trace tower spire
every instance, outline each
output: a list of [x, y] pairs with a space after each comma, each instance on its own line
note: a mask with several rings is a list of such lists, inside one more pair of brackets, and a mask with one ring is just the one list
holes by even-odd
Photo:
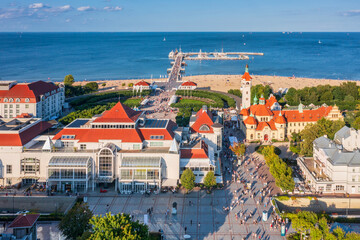
[[248, 72], [248, 64], [246, 64], [245, 68], [245, 72], [249, 73]]

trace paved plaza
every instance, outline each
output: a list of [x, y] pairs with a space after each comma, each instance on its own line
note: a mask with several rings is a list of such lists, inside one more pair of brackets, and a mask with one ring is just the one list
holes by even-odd
[[[234, 195], [239, 196], [239, 191], [244, 190], [244, 185], [239, 182], [234, 182], [221, 190], [216, 190], [209, 194], [202, 190], [194, 191], [188, 194], [178, 193], [162, 193], [148, 197], [140, 194], [111, 196], [89, 196], [88, 201], [91, 210], [96, 214], [105, 214], [106, 212], [117, 213], [121, 212], [130, 214], [142, 223], [144, 220], [144, 216], [149, 208], [153, 207], [153, 212], [149, 222], [149, 227], [151, 231], [157, 231], [160, 229], [164, 230], [165, 239], [184, 239], [185, 227], [187, 228], [187, 234], [191, 235], [192, 239], [254, 239], [253, 233], [257, 234], [257, 239], [286, 239], [280, 236], [280, 229], [274, 230], [270, 230], [271, 216], [267, 222], [261, 221], [263, 209], [272, 212], [272, 206], [268, 203], [264, 207], [264, 202], [257, 204], [258, 197], [252, 198], [247, 195], [241, 196], [245, 204], [238, 204], [230, 211], [224, 211], [222, 207], [229, 207], [234, 199]], [[244, 164], [239, 170], [243, 179], [252, 179], [251, 173], [255, 168], [255, 163], [251, 163], [245, 167]], [[240, 224], [240, 219], [237, 220], [235, 214], [241, 211], [248, 216], [250, 212], [254, 213], [253, 217], [247, 220], [245, 224]], [[261, 181], [253, 180], [252, 192], [257, 193], [265, 184]], [[167, 209], [171, 210], [173, 202], [177, 202], [177, 215], [166, 215]], [[253, 223], [253, 220], [258, 220], [257, 224]], [[249, 172], [245, 170], [249, 168]]]

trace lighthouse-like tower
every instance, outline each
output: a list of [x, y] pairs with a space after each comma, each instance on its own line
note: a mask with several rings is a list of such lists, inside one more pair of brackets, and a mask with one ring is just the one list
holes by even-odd
[[251, 88], [252, 82], [251, 80], [252, 78], [248, 72], [248, 65], [246, 65], [245, 72], [243, 76], [242, 77], [241, 87], [242, 97], [242, 109], [245, 108], [247, 108], [251, 106]]

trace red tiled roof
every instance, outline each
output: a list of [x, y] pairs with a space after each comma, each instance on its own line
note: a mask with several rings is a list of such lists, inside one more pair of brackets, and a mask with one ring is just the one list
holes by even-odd
[[185, 82], [184, 82], [180, 85], [183, 86], [197, 86], [197, 84], [191, 81], [187, 81]]
[[19, 98], [21, 103], [25, 103], [25, 99], [29, 98], [29, 103], [34, 103], [40, 101], [40, 96], [52, 91], [55, 90], [59, 89], [59, 87], [52, 83], [48, 82], [40, 81], [36, 81], [38, 82], [28, 83], [30, 84], [19, 83], [10, 88], [10, 90], [0, 90], [0, 102], [4, 102], [4, 98], [9, 98], [7, 99], [13, 98], [15, 104], [16, 99]]
[[149, 83], [144, 81], [145, 80], [143, 80], [138, 82], [134, 85], [137, 86], [150, 86], [150, 84]]
[[258, 104], [259, 105], [254, 105], [250, 106], [250, 112], [254, 114], [256, 116], [272, 116], [273, 114], [273, 112], [268, 108], [264, 105]]
[[275, 123], [273, 119], [272, 119], [268, 122], [267, 122], [271, 129], [272, 130], [277, 130], [276, 125], [275, 127]]
[[164, 136], [164, 138], [158, 140], [173, 140], [174, 134], [173, 132], [168, 130], [169, 129], [161, 129], [147, 128], [149, 129], [144, 128], [140, 128], [139, 130], [142, 135], [142, 138], [145, 140], [155, 140], [157, 139], [152, 139], [149, 137], [154, 136]]
[[247, 109], [243, 108], [240, 112], [240, 115], [245, 116], [249, 116], [249, 113]]
[[[212, 115], [210, 111], [209, 110], [205, 110], [201, 109], [197, 112], [196, 117], [197, 118], [195, 122], [191, 127], [192, 132], [209, 133], [213, 133], [213, 128], [211, 127], [214, 123], [212, 120]], [[200, 131], [200, 127], [204, 124], [208, 126], [210, 130], [208, 131]]]
[[280, 117], [279, 115], [275, 117], [275, 123], [281, 124], [285, 124], [286, 122], [285, 118], [283, 118], [285, 117], [281, 115]]
[[191, 159], [204, 159], [208, 158], [208, 154], [207, 156], [205, 149], [204, 149], [200, 148], [202, 149], [181, 149], [180, 152], [181, 150], [180, 158]]
[[36, 222], [40, 215], [41, 214], [28, 214], [24, 215], [18, 215], [11, 223], [8, 227], [11, 228], [29, 228], [33, 226]]
[[50, 123], [42, 121], [35, 125], [19, 133], [8, 133], [0, 134], [0, 146], [23, 146], [34, 138], [48, 129], [52, 126]]
[[71, 140], [77, 140], [80, 142], [98, 142], [101, 140], [122, 140], [122, 142], [142, 142], [143, 140], [137, 129], [107, 129], [87, 128], [65, 128], [54, 136], [53, 140], [60, 140], [62, 135], [73, 135], [76, 137]]
[[245, 125], [246, 124], [251, 125], [256, 125], [257, 123], [257, 121], [254, 117], [250, 116], [248, 117], [244, 120]]
[[245, 81], [250, 81], [252, 78], [248, 72], [245, 72], [241, 78], [247, 80]]
[[138, 118], [141, 115], [142, 111], [135, 111], [133, 110], [129, 107], [125, 105], [120, 102], [118, 102], [114, 107], [109, 110], [104, 112], [101, 117], [99, 117], [92, 122], [115, 123], [113, 122], [120, 123], [134, 123]]
[[267, 101], [266, 99], [266, 106], [269, 108], [271, 108], [274, 103], [278, 101], [276, 100], [275, 96], [272, 95]]
[[[328, 115], [332, 108], [332, 106], [325, 107], [323, 106], [317, 109], [309, 110], [310, 109], [303, 110], [303, 113], [301, 113], [297, 110], [282, 110], [282, 113], [285, 118], [287, 122], [315, 122]], [[275, 114], [278, 115], [280, 111], [274, 111]]]

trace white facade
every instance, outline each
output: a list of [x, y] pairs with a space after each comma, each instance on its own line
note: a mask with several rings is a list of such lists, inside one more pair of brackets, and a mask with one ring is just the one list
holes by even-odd
[[49, 119], [57, 117], [61, 115], [65, 101], [65, 89], [63, 85], [56, 86], [56, 84], [40, 81], [27, 84], [25, 83], [21, 83], [0, 81], [0, 115], [4, 118], [14, 118], [20, 115], [27, 114], [37, 118]]
[[315, 191], [327, 193], [339, 193], [360, 194], [360, 155], [358, 147], [360, 139], [359, 139], [356, 131], [345, 126], [335, 134], [334, 142], [325, 136], [316, 139], [314, 142], [313, 158], [297, 158], [298, 164], [303, 172], [307, 182]]

